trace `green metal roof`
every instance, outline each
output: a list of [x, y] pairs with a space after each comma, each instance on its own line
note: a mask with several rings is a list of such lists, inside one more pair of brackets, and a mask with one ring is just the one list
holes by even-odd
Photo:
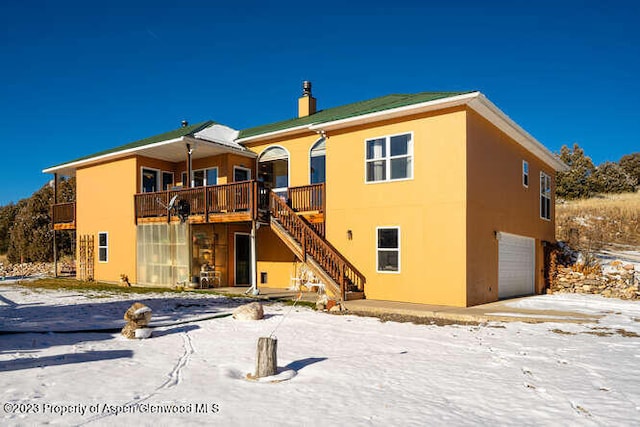
[[324, 123], [396, 108], [460, 95], [473, 92], [423, 92], [415, 94], [393, 94], [319, 111], [312, 115], [300, 118], [296, 118], [246, 129], [240, 131], [239, 138], [245, 138], [301, 126], [307, 125]]
[[47, 169], [52, 169], [61, 166], [110, 154], [135, 148], [141, 147], [155, 143], [178, 138], [196, 133], [215, 124], [215, 122], [210, 120], [195, 124], [182, 127], [167, 132], [142, 139], [126, 144], [85, 156], [57, 165], [53, 166]]

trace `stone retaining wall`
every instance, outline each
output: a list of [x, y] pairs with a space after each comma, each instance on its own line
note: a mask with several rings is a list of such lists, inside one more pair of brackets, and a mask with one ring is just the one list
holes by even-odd
[[619, 260], [612, 261], [605, 269], [598, 262], [591, 262], [586, 265], [577, 261], [581, 257], [565, 245], [560, 245], [552, 251], [550, 259], [550, 287], [547, 293], [578, 293], [599, 294], [605, 297], [609, 297], [625, 299], [640, 299], [640, 273], [633, 264], [625, 263]]

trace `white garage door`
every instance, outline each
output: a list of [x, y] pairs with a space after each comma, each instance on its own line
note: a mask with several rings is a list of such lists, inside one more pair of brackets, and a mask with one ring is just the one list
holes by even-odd
[[499, 298], [506, 298], [534, 294], [535, 245], [535, 239], [506, 233], [500, 233], [499, 244], [499, 278], [498, 280]]

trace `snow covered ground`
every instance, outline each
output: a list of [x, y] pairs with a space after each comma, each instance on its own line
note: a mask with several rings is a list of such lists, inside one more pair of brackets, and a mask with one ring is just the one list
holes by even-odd
[[[253, 322], [218, 317], [191, 323], [171, 324], [230, 312], [239, 302], [197, 294], [118, 295], [30, 289], [0, 285], [0, 331], [32, 331], [0, 335], [0, 425], [29, 425], [49, 423], [55, 425], [352, 425], [640, 425], [640, 303], [588, 295], [549, 295], [514, 301], [514, 307], [570, 311], [604, 316], [596, 323], [495, 323], [479, 326], [433, 326], [379, 321], [374, 318], [329, 315], [303, 308], [274, 304], [265, 306], [266, 319]], [[244, 378], [254, 370], [257, 338], [268, 335], [277, 327], [279, 366], [298, 372], [291, 380], [275, 383], [256, 383]], [[150, 340], [129, 340], [105, 329], [122, 327], [124, 311], [137, 300], [153, 308], [156, 327]], [[35, 331], [91, 330], [73, 333]]]

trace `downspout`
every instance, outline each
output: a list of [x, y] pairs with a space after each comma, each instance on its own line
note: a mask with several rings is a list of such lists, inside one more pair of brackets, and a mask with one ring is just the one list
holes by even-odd
[[259, 290], [257, 287], [257, 267], [256, 244], [256, 221], [254, 218], [251, 223], [252, 225], [250, 236], [250, 252], [251, 262], [250, 260], [251, 270], [250, 281], [251, 287], [245, 292], [246, 294], [259, 295]]

